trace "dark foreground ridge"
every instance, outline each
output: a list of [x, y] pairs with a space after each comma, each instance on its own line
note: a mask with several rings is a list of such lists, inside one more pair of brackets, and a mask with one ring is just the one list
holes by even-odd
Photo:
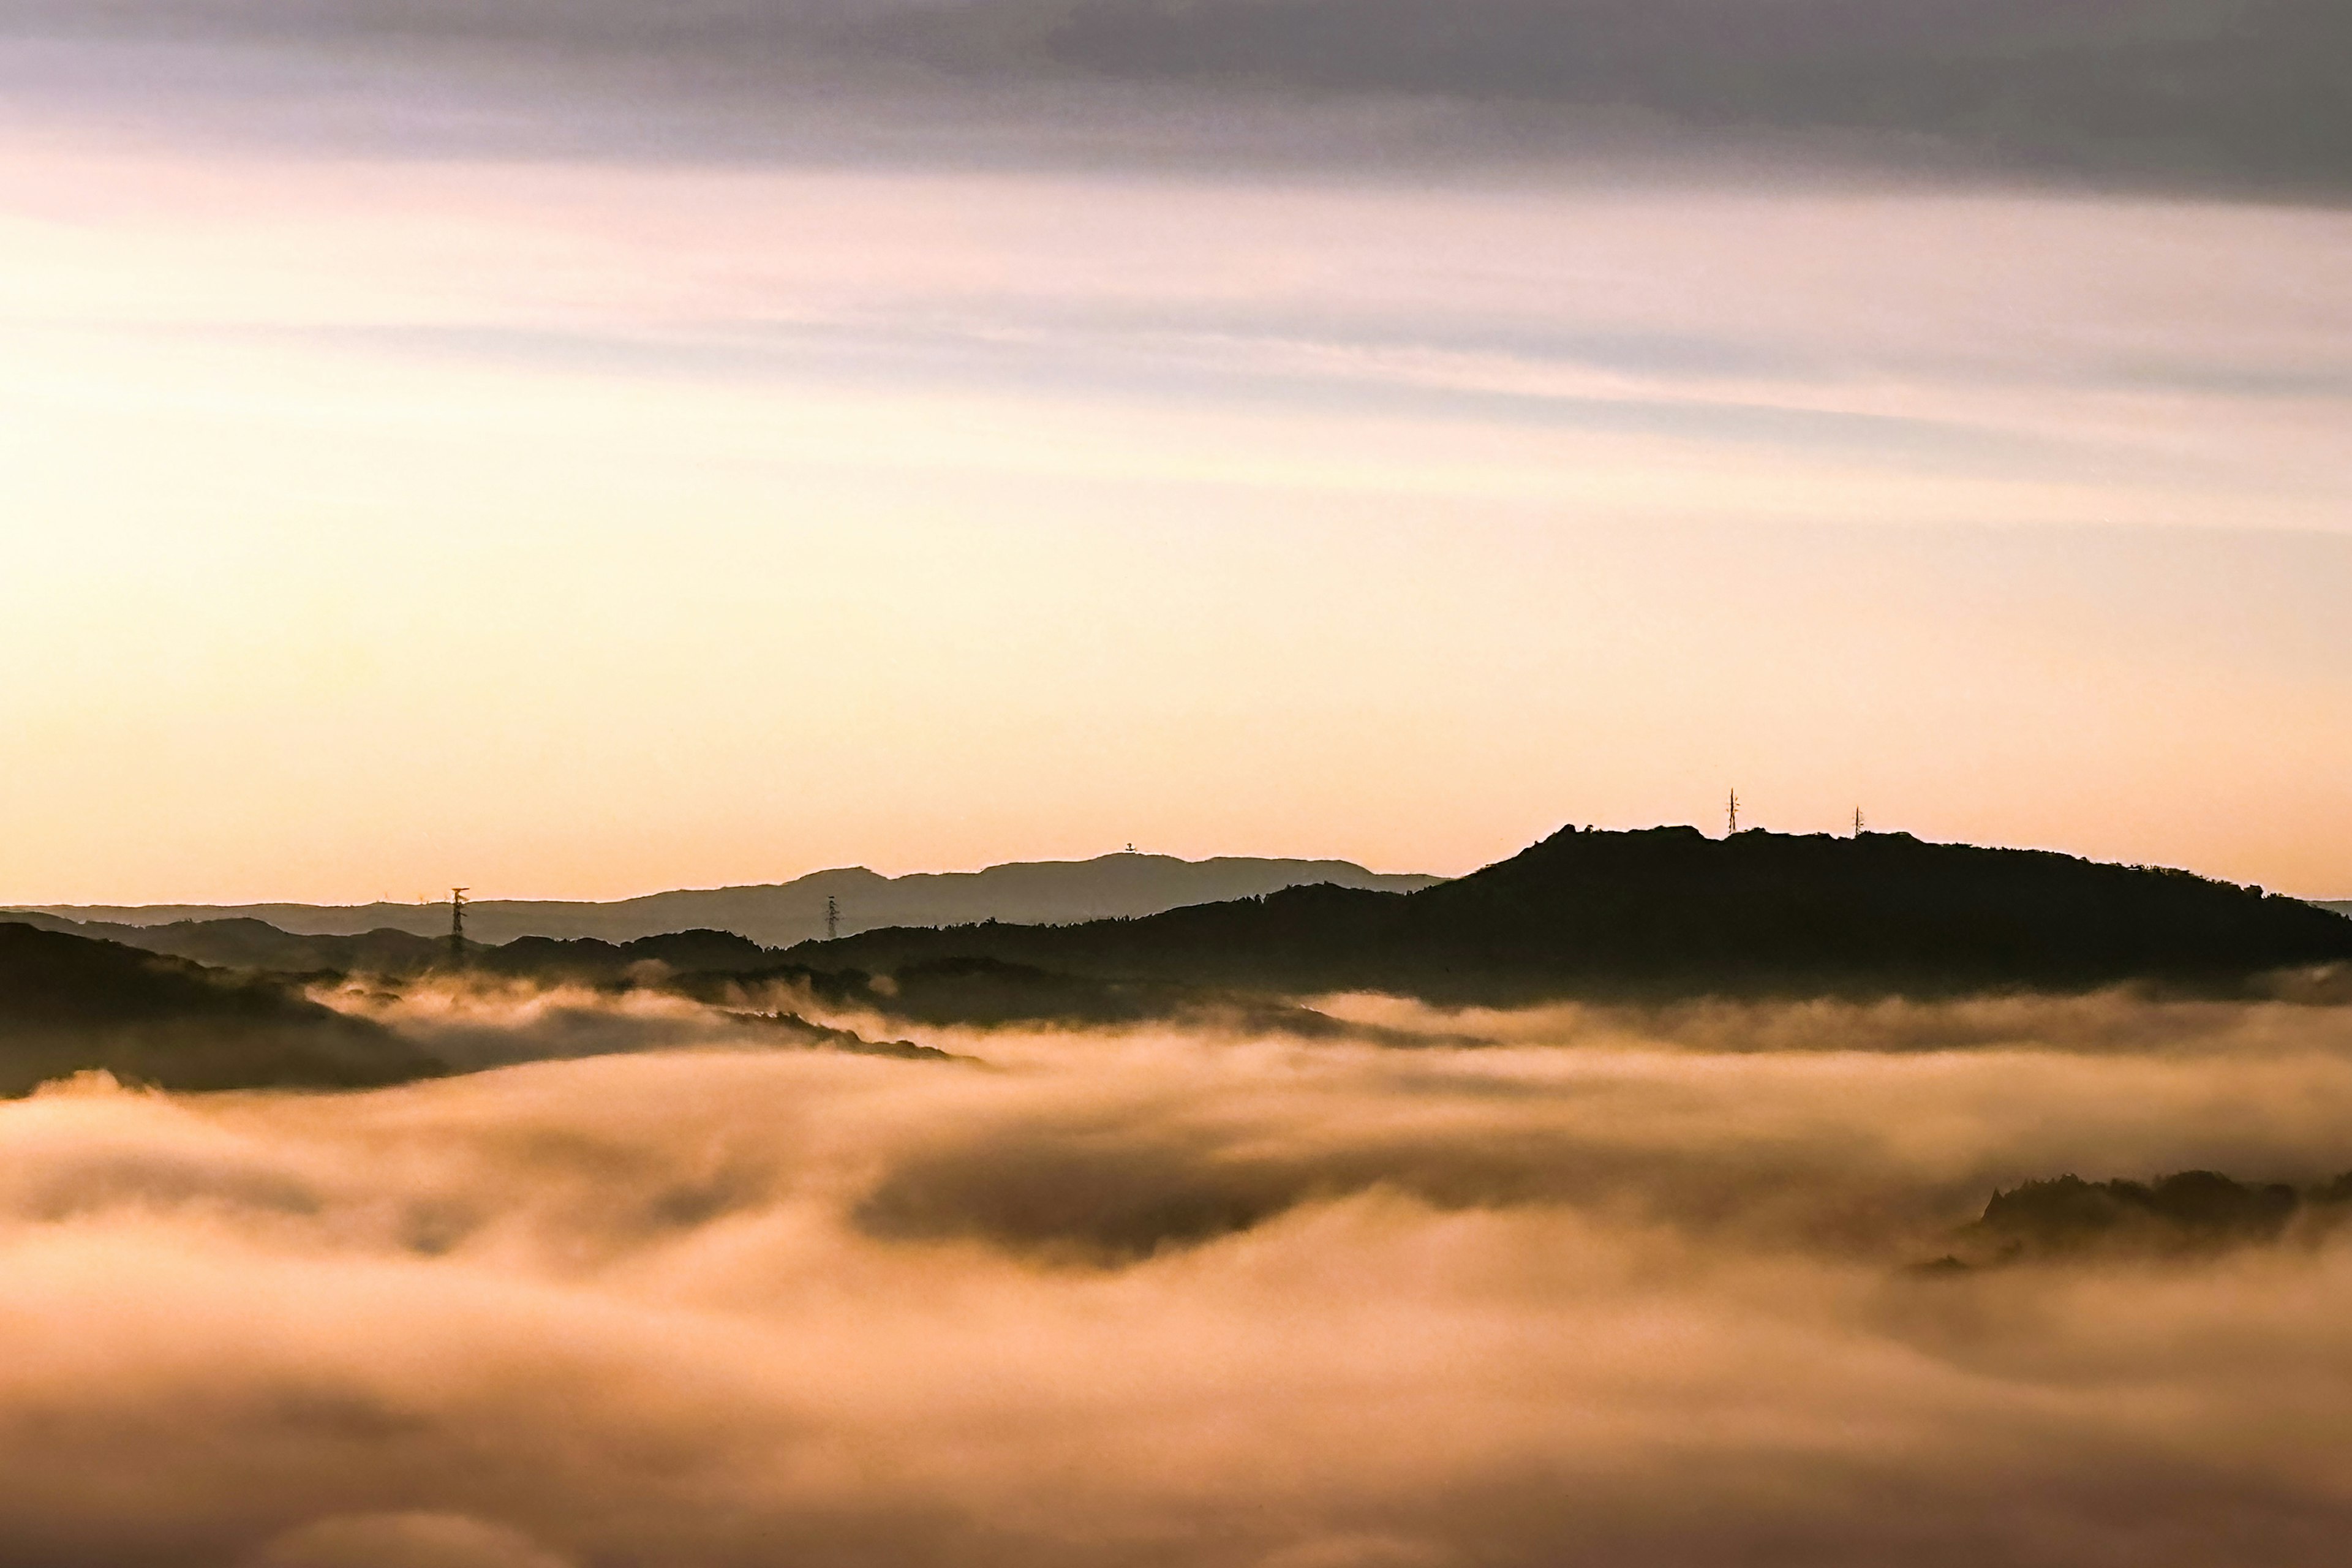
[[0, 923], [0, 1095], [23, 1095], [42, 1082], [87, 1069], [107, 1069], [122, 1080], [179, 1090], [268, 1087], [368, 1088], [436, 1075], [443, 1066], [386, 1029], [310, 1002], [282, 983], [260, 976], [223, 973], [179, 960], [17, 923]]
[[2171, 869], [2105, 864], [2050, 852], [1928, 843], [1902, 833], [1799, 837], [1756, 830], [1717, 840], [1686, 826], [1625, 832], [1562, 831], [1513, 858], [1461, 879], [1405, 895], [1317, 886], [1137, 919], [1055, 927], [991, 926], [873, 931], [792, 949], [791, 958], [813, 968], [887, 972], [949, 960], [992, 960], [1108, 981], [1181, 983], [1292, 994], [1369, 988], [1448, 1003], [1505, 1005], [1555, 997], [1812, 994], [1946, 994], [1985, 989], [2082, 989], [2137, 981], [2227, 990], [2274, 971], [2352, 963], [2352, 920], [2307, 903]]

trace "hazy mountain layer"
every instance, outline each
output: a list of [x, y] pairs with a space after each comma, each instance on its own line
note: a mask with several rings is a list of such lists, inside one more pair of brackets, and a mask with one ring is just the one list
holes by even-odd
[[[890, 879], [862, 868], [821, 871], [782, 884], [672, 891], [613, 902], [482, 900], [467, 907], [467, 934], [480, 942], [502, 943], [519, 937], [593, 938], [614, 942], [697, 929], [733, 932], [770, 947], [824, 937], [827, 898], [837, 900], [843, 931], [998, 921], [1048, 924], [1148, 915], [1187, 905], [1256, 897], [1293, 886], [1319, 883], [1402, 893], [1440, 880], [1425, 875], [1376, 873], [1347, 861], [1222, 857], [1195, 862], [1160, 855], [1116, 854], [1085, 861], [1008, 863], [972, 872], [919, 873]], [[448, 905], [381, 902], [358, 907], [276, 903], [234, 906], [37, 906], [37, 911], [75, 920], [144, 926], [251, 918], [294, 934], [353, 936], [382, 931], [442, 936], [449, 930]]]

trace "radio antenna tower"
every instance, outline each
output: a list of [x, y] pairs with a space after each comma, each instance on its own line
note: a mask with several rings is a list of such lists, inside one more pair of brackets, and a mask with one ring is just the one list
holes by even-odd
[[1854, 811], [1853, 819], [1853, 834], [1857, 838], [1864, 834], [1865, 826], [1864, 811], [1858, 805]]
[[452, 962], [462, 963], [465, 952], [464, 915], [467, 901], [467, 888], [453, 888], [451, 900], [452, 921], [449, 941]]
[[825, 917], [826, 937], [828, 941], [836, 939], [839, 933], [840, 913], [837, 899], [828, 895], [825, 907]]
[[1738, 797], [1735, 787], [1729, 793], [1727, 810], [1727, 836], [1735, 836], [1738, 831]]

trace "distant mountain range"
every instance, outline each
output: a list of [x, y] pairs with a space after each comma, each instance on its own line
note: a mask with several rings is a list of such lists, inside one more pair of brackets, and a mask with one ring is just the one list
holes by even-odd
[[[989, 921], [1050, 924], [1144, 916], [1188, 905], [1259, 897], [1288, 887], [1325, 883], [1362, 889], [1406, 893], [1441, 880], [1425, 875], [1375, 873], [1350, 862], [1229, 857], [1193, 861], [1153, 854], [1119, 853], [1083, 861], [1008, 863], [972, 872], [922, 873], [889, 878], [862, 868], [819, 871], [785, 883], [667, 892], [612, 902], [484, 900], [467, 907], [467, 935], [494, 945], [521, 937], [592, 938], [616, 943], [667, 933], [699, 930], [731, 932], [764, 946], [780, 947], [825, 936], [827, 899], [836, 900], [845, 933], [886, 927], [930, 927]], [[381, 902], [354, 907], [277, 903], [229, 906], [26, 906], [28, 912], [131, 928], [250, 919], [295, 935], [362, 936], [379, 931], [440, 937], [449, 931], [448, 905]]]
[[[355, 934], [287, 931], [248, 917], [149, 925], [79, 924], [57, 914], [0, 915], [0, 1095], [87, 1067], [176, 1089], [388, 1083], [446, 1069], [390, 1031], [310, 1002], [289, 975], [326, 970], [402, 977], [461, 965], [467, 973], [666, 991], [735, 1013], [759, 1008], [783, 1043], [839, 1048], [851, 1037], [778, 1010], [809, 1004], [873, 1012], [912, 1025], [1110, 1024], [1190, 1018], [1317, 1037], [1381, 1038], [1297, 1004], [1317, 993], [1370, 989], [1450, 1004], [1504, 1005], [1564, 997], [1669, 999], [1724, 994], [1936, 994], [1986, 990], [2071, 990], [2140, 982], [2228, 993], [2276, 971], [2334, 968], [2314, 994], [2336, 993], [2352, 972], [2352, 919], [2318, 906], [2174, 870], [2102, 864], [2057, 854], [1927, 843], [1902, 834], [1801, 837], [1753, 831], [1721, 840], [1675, 826], [1628, 833], [1562, 832], [1508, 859], [1456, 880], [1355, 878], [1425, 883], [1409, 892], [1325, 883], [1081, 923], [894, 927], [778, 948], [727, 930], [691, 930], [630, 938], [524, 936], [453, 954], [437, 935], [387, 929]], [[1126, 858], [866, 885], [970, 888], [999, 873], [1096, 871], [1097, 889], [1130, 867]], [[1139, 885], [1170, 864], [1200, 875], [1284, 875], [1313, 862], [1164, 862], [1135, 857]], [[922, 1055], [910, 1042], [869, 1047]]]
[[[1458, 880], [1379, 876], [1341, 861], [1179, 861], [1139, 855], [890, 879], [866, 873], [824, 873], [780, 887], [673, 893], [616, 904], [484, 904], [469, 918], [466, 968], [481, 973], [610, 983], [638, 976], [920, 975], [920, 1021], [950, 1021], [962, 998], [995, 1019], [1055, 1012], [1076, 980], [1096, 987], [1086, 1013], [1104, 1017], [1204, 994], [1276, 995], [1368, 988], [1477, 1004], [1597, 994], [2071, 988], [2136, 979], [2225, 983], [2270, 970], [2352, 961], [2352, 920], [2323, 907], [2172, 870], [2101, 864], [2053, 853], [1927, 843], [1905, 834], [1793, 837], [1756, 830], [1717, 840], [1686, 826], [1631, 832], [1567, 831]], [[317, 927], [386, 910], [412, 917], [411, 929], [292, 931], [247, 915], [133, 925], [31, 911], [7, 919], [214, 966], [266, 972], [414, 974], [451, 963], [439, 909], [377, 904], [356, 910], [280, 905]], [[620, 938], [561, 933], [594, 921], [620, 932], [704, 913], [762, 931], [761, 911], [808, 900], [839, 886], [865, 886], [868, 919], [893, 900], [940, 924], [899, 924], [779, 944], [727, 927], [673, 930]], [[1064, 916], [1088, 904], [1133, 911], [1089, 921], [1022, 922], [1010, 912], [1044, 908]], [[1265, 891], [1166, 909], [1165, 899], [1236, 882]], [[556, 928], [496, 942], [501, 922]], [[1328, 869], [1333, 880], [1300, 885], [1290, 879]], [[1144, 989], [1110, 997], [1104, 984]]]
[[2352, 919], [2352, 900], [2335, 900], [2323, 902], [2318, 906], [2326, 909]]

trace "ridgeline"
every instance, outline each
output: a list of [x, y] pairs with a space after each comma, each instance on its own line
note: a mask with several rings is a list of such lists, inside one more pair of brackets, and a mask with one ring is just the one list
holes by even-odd
[[1946, 994], [1985, 989], [2083, 989], [2133, 980], [2226, 989], [2269, 972], [2352, 962], [2352, 921], [2312, 904], [2171, 869], [2105, 864], [2056, 853], [1929, 843], [1902, 833], [1798, 837], [1752, 830], [1717, 840], [1687, 826], [1626, 832], [1564, 831], [1470, 876], [1404, 894], [1312, 886], [1138, 919], [1054, 927], [992, 925], [872, 931], [791, 949], [790, 959], [814, 968], [886, 972], [947, 960], [990, 960], [1106, 980], [1170, 982], [1297, 994], [1367, 988], [1449, 1003], [1506, 1005], [1555, 997], [1725, 994]]
[[[1226, 857], [1193, 862], [1158, 854], [1126, 852], [1079, 861], [1007, 863], [971, 872], [919, 873], [890, 878], [859, 867], [821, 871], [785, 883], [668, 891], [611, 902], [479, 900], [467, 907], [467, 932], [480, 943], [503, 944], [524, 936], [616, 944], [695, 930], [732, 933], [765, 946], [784, 946], [828, 932], [828, 900], [838, 905], [841, 930], [950, 925], [987, 921], [1051, 923], [1149, 915], [1178, 907], [1263, 895], [1286, 887], [1325, 883], [1389, 891], [1409, 891], [1440, 880], [1427, 875], [1376, 873], [1348, 861]], [[341, 907], [279, 903], [232, 906], [37, 906], [26, 912], [105, 931], [259, 923], [279, 935], [370, 940], [392, 962], [405, 963], [398, 938], [440, 939], [449, 929], [446, 903], [383, 903]]]
[[[0, 916], [0, 1095], [89, 1067], [170, 1089], [362, 1086], [436, 1075], [446, 1067], [389, 1030], [309, 1001], [301, 980], [367, 973], [397, 989], [408, 976], [658, 989], [736, 1014], [802, 997], [918, 1025], [1119, 1024], [1188, 1017], [1312, 1037], [1386, 1038], [1297, 1004], [1319, 993], [1366, 989], [1453, 1005], [1505, 1006], [1553, 999], [1662, 1001], [1704, 996], [1947, 995], [1991, 991], [2077, 992], [2126, 982], [2208, 994], [2265, 994], [2281, 972], [2332, 972], [2306, 994], [2338, 996], [2352, 975], [2352, 921], [2322, 907], [2174, 870], [2097, 863], [2053, 853], [1926, 843], [1904, 834], [1791, 837], [1756, 830], [1714, 840], [1687, 826], [1630, 832], [1566, 831], [1465, 878], [1404, 893], [1320, 884], [1124, 920], [888, 929], [777, 950], [726, 931], [685, 931], [618, 942], [530, 937], [453, 953], [444, 940], [388, 930], [356, 936], [289, 933], [251, 919], [98, 928], [46, 915]], [[765, 1021], [803, 1043], [836, 1033], [775, 1011]]]

